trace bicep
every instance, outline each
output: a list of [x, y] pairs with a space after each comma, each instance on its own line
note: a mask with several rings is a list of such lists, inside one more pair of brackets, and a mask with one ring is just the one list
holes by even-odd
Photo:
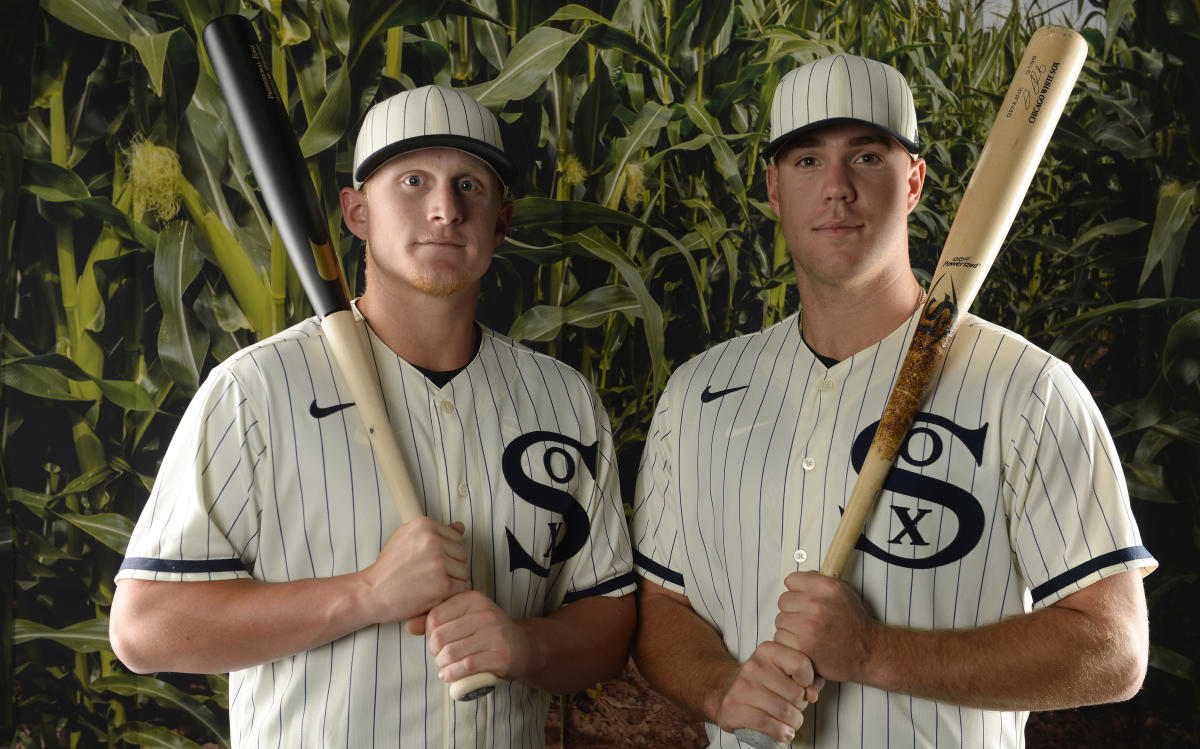
[[1051, 607], [1081, 613], [1093, 621], [1121, 627], [1135, 632], [1146, 627], [1147, 619], [1146, 603], [1142, 580], [1142, 570], [1135, 569], [1120, 572], [1092, 583], [1054, 603]]

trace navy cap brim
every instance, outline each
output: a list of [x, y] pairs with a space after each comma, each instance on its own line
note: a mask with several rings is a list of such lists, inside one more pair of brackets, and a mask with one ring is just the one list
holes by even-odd
[[871, 121], [857, 118], [841, 117], [827, 119], [805, 125], [790, 131], [770, 142], [762, 150], [763, 159], [772, 159], [779, 150], [791, 140], [802, 134], [828, 126], [846, 123], [853, 123], [866, 125], [885, 133], [911, 154], [915, 156], [919, 153], [919, 144], [896, 132]]
[[357, 183], [365, 182], [371, 174], [385, 163], [395, 157], [414, 150], [443, 147], [456, 149], [478, 157], [491, 167], [505, 186], [513, 186], [518, 176], [518, 172], [512, 161], [503, 153], [489, 144], [479, 140], [458, 135], [440, 134], [432, 134], [412, 137], [390, 144], [374, 152], [362, 161], [352, 176]]

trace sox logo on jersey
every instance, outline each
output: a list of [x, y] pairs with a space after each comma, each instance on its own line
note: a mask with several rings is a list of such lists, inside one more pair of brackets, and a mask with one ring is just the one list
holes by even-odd
[[[947, 448], [942, 433], [964, 446], [977, 465], [982, 464], [988, 428], [987, 424], [971, 430], [937, 414], [918, 413], [884, 486], [884, 490], [892, 492], [893, 500], [889, 507], [900, 527], [896, 535], [887, 540], [887, 545], [908, 545], [914, 547], [930, 547], [929, 530], [921, 531], [921, 521], [934, 513], [933, 508], [899, 503], [899, 498], [906, 497], [944, 507], [957, 518], [957, 531], [950, 541], [926, 556], [906, 556], [885, 550], [864, 536], [859, 539], [856, 548], [889, 564], [917, 569], [927, 569], [960, 561], [979, 543], [984, 531], [984, 512], [978, 499], [957, 485], [905, 468], [905, 465], [920, 469], [941, 460]], [[859, 434], [852, 448], [851, 457], [855, 472], [860, 469], [878, 426], [877, 421]]]

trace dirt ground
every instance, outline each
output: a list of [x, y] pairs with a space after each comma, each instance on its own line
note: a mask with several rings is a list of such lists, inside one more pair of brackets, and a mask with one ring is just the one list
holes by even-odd
[[[1200, 734], [1195, 733], [1196, 711], [1194, 686], [1185, 680], [1152, 671], [1141, 694], [1129, 702], [1071, 710], [1031, 714], [1026, 733], [1027, 749], [1183, 749], [1200, 747]], [[690, 749], [707, 746], [702, 724], [691, 719], [650, 688], [631, 663], [619, 679], [603, 683], [594, 689], [568, 698], [564, 728], [562, 699], [555, 699], [547, 726], [547, 749], [583, 749], [619, 747], [676, 747]]]

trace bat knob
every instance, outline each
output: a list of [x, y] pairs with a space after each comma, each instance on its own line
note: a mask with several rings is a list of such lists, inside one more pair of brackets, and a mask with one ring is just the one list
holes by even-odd
[[450, 686], [450, 694], [457, 701], [472, 701], [483, 697], [493, 692], [498, 679], [494, 674], [484, 672], [469, 676], [454, 682]]
[[735, 738], [740, 742], [759, 749], [776, 749], [787, 745], [760, 732], [746, 728], [741, 728], [734, 731]]

